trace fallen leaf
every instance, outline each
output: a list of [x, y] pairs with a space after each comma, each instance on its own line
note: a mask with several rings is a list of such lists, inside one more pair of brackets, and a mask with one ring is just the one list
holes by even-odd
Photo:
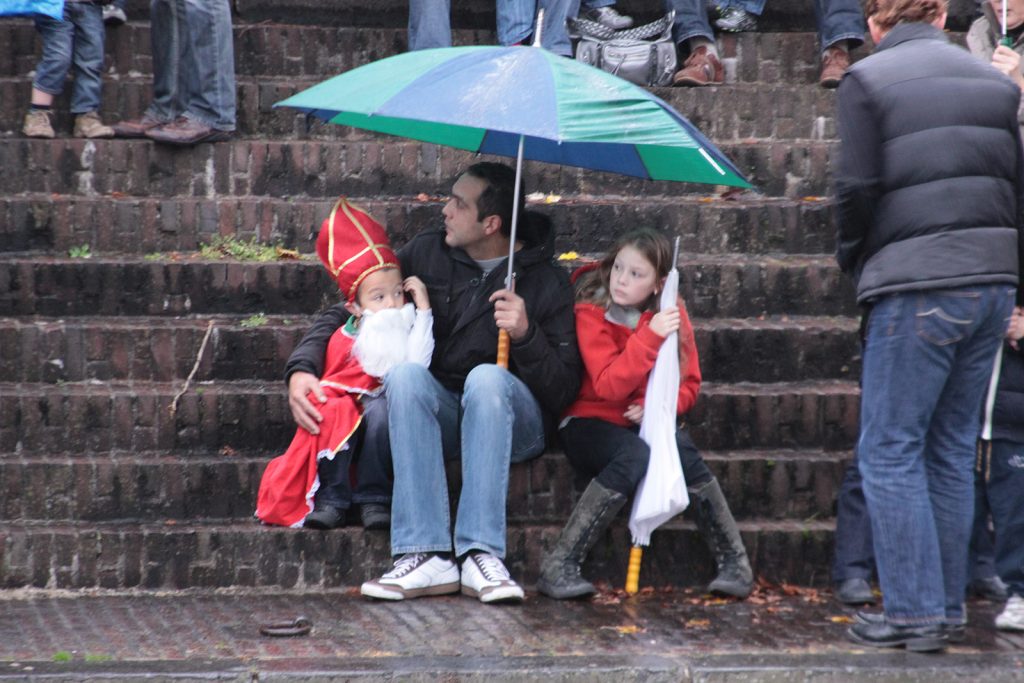
[[566, 261], [575, 260], [579, 259], [579, 254], [575, 251], [569, 251], [561, 254], [557, 257], [559, 261]]
[[281, 247], [277, 247], [276, 251], [278, 258], [285, 260], [295, 260], [300, 258], [300, 254], [298, 250], [290, 249], [286, 249]]
[[600, 628], [607, 630], [613, 630], [621, 634], [632, 634], [644, 632], [646, 630], [634, 625], [624, 625], [620, 626], [603, 626]]
[[691, 619], [684, 622], [684, 627], [691, 628], [705, 628], [710, 626], [710, 619]]
[[845, 624], [849, 624], [854, 622], [853, 618], [843, 615], [837, 615], [828, 617], [829, 621], [834, 623]]
[[804, 202], [805, 201], [812, 202], [823, 201], [827, 199], [827, 197], [817, 196], [806, 196], [802, 198]]
[[543, 200], [545, 204], [549, 204], [558, 203], [561, 199], [561, 195], [549, 194]]
[[226, 456], [235, 456], [239, 454], [233, 447], [226, 445], [220, 449], [219, 454]]
[[430, 196], [425, 193], [420, 193], [414, 198], [418, 201], [422, 202], [426, 202], [430, 200]]
[[120, 199], [126, 196], [125, 195], [124, 193], [119, 191], [113, 191], [109, 193], [109, 197], [116, 199]]

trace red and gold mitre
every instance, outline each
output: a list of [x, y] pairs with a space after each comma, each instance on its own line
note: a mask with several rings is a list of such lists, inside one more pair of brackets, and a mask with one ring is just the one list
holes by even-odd
[[334, 206], [329, 217], [324, 221], [317, 239], [317, 253], [324, 265], [336, 280], [342, 293], [350, 303], [354, 301], [360, 284], [371, 273], [384, 268], [398, 268], [398, 261], [390, 245], [385, 229], [367, 213], [342, 197]]

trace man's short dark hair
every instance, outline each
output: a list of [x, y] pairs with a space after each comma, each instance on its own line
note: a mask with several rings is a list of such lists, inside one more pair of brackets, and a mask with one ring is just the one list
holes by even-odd
[[[485, 186], [477, 202], [478, 214], [477, 221], [483, 221], [487, 216], [496, 215], [501, 219], [501, 233], [507, 237], [511, 234], [513, 200], [514, 196], [515, 172], [513, 168], [505, 164], [493, 162], [480, 162], [466, 169], [465, 174], [483, 181]], [[525, 190], [521, 187], [519, 201], [519, 216], [523, 216]]]

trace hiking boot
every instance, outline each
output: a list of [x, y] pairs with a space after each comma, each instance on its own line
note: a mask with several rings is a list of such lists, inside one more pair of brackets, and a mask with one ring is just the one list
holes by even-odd
[[708, 50], [707, 46], [702, 46], [693, 50], [680, 70], [673, 76], [673, 85], [691, 87], [696, 87], [722, 83], [724, 74], [722, 65], [718, 58]]
[[314, 510], [307, 515], [304, 520], [303, 525], [306, 528], [321, 530], [330, 530], [344, 525], [346, 513], [344, 510], [328, 504], [322, 503], [318, 503], [314, 505]]
[[612, 6], [606, 6], [587, 10], [584, 14], [585, 18], [592, 20], [614, 30], [620, 30], [627, 29], [633, 26], [633, 20], [631, 16], [622, 15]]
[[147, 130], [145, 136], [159, 143], [180, 146], [190, 146], [205, 142], [213, 142], [231, 140], [232, 132], [219, 130], [198, 121], [185, 117], [181, 117], [173, 122]]
[[905, 647], [908, 651], [921, 652], [943, 651], [948, 643], [942, 624], [905, 626], [897, 625], [885, 621], [883, 616], [881, 621], [873, 620], [869, 621], [859, 620], [848, 629], [847, 635], [853, 642], [874, 647], [885, 648]]
[[112, 27], [119, 26], [127, 22], [127, 18], [124, 10], [112, 4], [105, 4], [102, 8], [102, 18], [105, 25]]
[[836, 585], [834, 594], [837, 600], [842, 603], [848, 605], [855, 605], [876, 604], [876, 598], [869, 583], [865, 579], [859, 578], [851, 578], [840, 582]]
[[390, 529], [391, 514], [387, 505], [376, 503], [368, 503], [361, 505], [360, 511], [361, 519], [364, 529], [369, 530], [385, 530]]
[[115, 123], [112, 127], [116, 137], [123, 138], [141, 138], [146, 136], [147, 131], [168, 123], [145, 114], [138, 118]]
[[51, 139], [55, 137], [55, 133], [52, 126], [52, 111], [38, 110], [31, 110], [26, 114], [23, 129], [23, 134], [28, 137], [35, 138], [42, 138]]
[[511, 579], [509, 572], [500, 559], [489, 553], [474, 551], [469, 554], [462, 563], [461, 582], [461, 593], [477, 598], [484, 603], [503, 601], [521, 601], [524, 597], [524, 590]]
[[995, 626], [1001, 630], [1024, 631], [1024, 597], [1017, 595], [1012, 595], [1009, 598], [1004, 609], [995, 619]]
[[697, 527], [711, 551], [716, 563], [718, 572], [716, 577], [707, 587], [708, 592], [742, 598], [748, 597], [753, 590], [753, 578], [751, 566], [739, 531], [717, 480], [713, 478], [708, 482], [698, 487], [688, 489], [695, 508]]
[[757, 30], [757, 16], [741, 8], [735, 7], [728, 7], [722, 11], [720, 18], [715, 21], [716, 27], [725, 32], [752, 32]]
[[820, 74], [819, 83], [821, 87], [828, 88], [837, 88], [842, 78], [846, 71], [850, 66], [850, 60], [849, 53], [845, 50], [841, 48], [833, 46], [826, 49], [822, 57], [822, 69]]
[[73, 134], [74, 137], [82, 137], [91, 139], [102, 138], [110, 138], [114, 137], [114, 132], [113, 128], [104, 124], [100, 118], [97, 112], [93, 111], [77, 115], [75, 119]]
[[436, 554], [418, 553], [409, 553], [401, 556], [394, 564], [394, 568], [379, 579], [362, 583], [361, 594], [366, 597], [395, 601], [414, 598], [455, 593], [459, 592], [459, 569], [455, 563]]
[[1007, 585], [997, 576], [991, 576], [970, 581], [968, 585], [968, 594], [972, 595], [979, 598], [994, 602], [1003, 602], [1007, 600], [1008, 596]]
[[590, 483], [579, 500], [551, 552], [543, 561], [536, 589], [542, 594], [558, 599], [585, 597], [596, 593], [596, 588], [581, 576], [580, 566], [596, 541], [614, 518], [626, 501], [625, 495], [606, 488], [595, 479]]

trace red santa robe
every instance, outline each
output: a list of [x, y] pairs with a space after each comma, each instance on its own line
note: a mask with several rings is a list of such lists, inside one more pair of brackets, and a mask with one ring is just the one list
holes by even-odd
[[263, 523], [300, 528], [305, 518], [314, 508], [313, 500], [319, 485], [317, 466], [321, 458], [332, 458], [347, 445], [349, 440], [361, 423], [362, 407], [358, 397], [362, 394], [375, 393], [381, 388], [379, 379], [366, 374], [352, 350], [356, 340], [347, 324], [333, 334], [327, 348], [324, 374], [319, 383], [327, 398], [327, 403], [320, 404], [311, 392], [309, 398], [318, 408], [323, 417], [318, 435], [314, 435], [302, 428], [298, 429], [286, 453], [272, 460], [263, 474], [258, 494], [256, 515]]

